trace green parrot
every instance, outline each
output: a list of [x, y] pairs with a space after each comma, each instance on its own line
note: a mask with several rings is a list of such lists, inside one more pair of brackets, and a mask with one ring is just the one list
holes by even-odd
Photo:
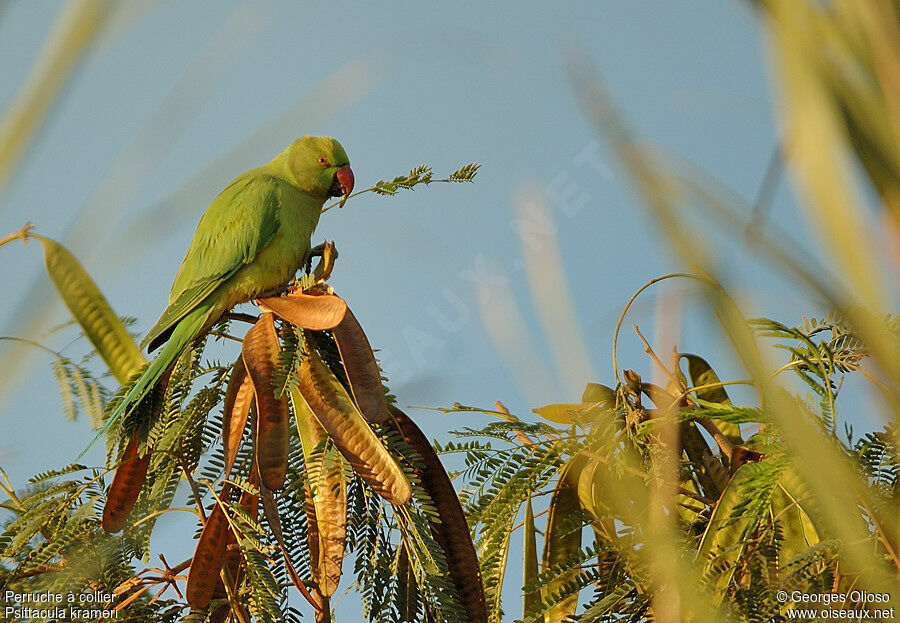
[[330, 197], [342, 196], [341, 207], [353, 189], [354, 177], [345, 151], [338, 141], [329, 137], [302, 136], [268, 163], [238, 176], [215, 198], [202, 217], [172, 287], [167, 308], [140, 345], [152, 352], [162, 345], [161, 350], [107, 420], [97, 438], [107, 432], [115, 421], [149, 395], [169, 371], [184, 350], [207, 331], [234, 305], [283, 289], [310, 257], [311, 239], [325, 201]]

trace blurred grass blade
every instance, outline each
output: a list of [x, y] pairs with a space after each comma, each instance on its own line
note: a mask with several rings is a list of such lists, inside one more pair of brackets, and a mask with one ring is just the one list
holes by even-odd
[[456, 492], [444, 467], [429, 440], [411, 418], [398, 408], [391, 406], [390, 413], [396, 422], [405, 441], [421, 458], [425, 468], [417, 471], [422, 484], [431, 499], [440, 518], [440, 524], [432, 522], [432, 533], [444, 552], [451, 578], [463, 603], [470, 623], [487, 623], [487, 615], [485, 594], [478, 560], [465, 515]]
[[536, 539], [537, 529], [535, 525], [534, 514], [531, 499], [527, 498], [523, 530], [524, 534], [523, 593], [523, 612], [522, 619], [527, 620], [530, 614], [536, 613], [541, 603], [540, 589], [528, 591], [527, 587], [537, 582], [538, 574], [538, 560]]
[[482, 279], [475, 284], [478, 308], [485, 330], [493, 345], [511, 374], [517, 386], [531, 402], [539, 404], [558, 394], [553, 372], [547, 364], [535, 344], [533, 333], [528, 330], [525, 321], [508, 282], [508, 278], [503, 268], [497, 265], [486, 265], [483, 270], [492, 274], [492, 281], [496, 282], [489, 287]]
[[[775, 54], [780, 61], [775, 65], [781, 90], [789, 153], [788, 162], [807, 201], [798, 202], [806, 209], [807, 220], [833, 258], [833, 263], [842, 273], [848, 308], [865, 307], [869, 313], [855, 319], [873, 352], [894, 380], [900, 380], [900, 353], [896, 348], [889, 350], [866, 316], [879, 316], [889, 309], [882, 271], [875, 254], [878, 246], [871, 244], [874, 236], [863, 205], [861, 190], [846, 159], [848, 146], [847, 131], [827, 83], [831, 79], [838, 80], [845, 68], [828, 61], [822, 50], [844, 50], [842, 28], [822, 9], [806, 1], [786, 0], [766, 0], [772, 19], [768, 20]], [[864, 96], [857, 91], [856, 98]]]
[[224, 478], [228, 479], [239, 449], [246, 425], [247, 419], [255, 398], [253, 383], [247, 372], [242, 356], [239, 356], [233, 367], [226, 390], [223, 410], [222, 435], [225, 461]]
[[340, 451], [363, 480], [390, 503], [400, 505], [407, 503], [411, 496], [411, 487], [401, 469], [357, 409], [343, 387], [311, 347], [300, 367], [300, 393], [318, 420], [327, 431]]
[[341, 322], [332, 332], [339, 351], [355, 403], [368, 422], [380, 424], [387, 422], [390, 416], [381, 377], [381, 372], [369, 342], [361, 326], [351, 311], [347, 309], [346, 314]]
[[48, 273], [64, 302], [89, 339], [119, 382], [124, 383], [146, 362], [135, 342], [119, 318], [113, 311], [97, 286], [75, 257], [63, 246], [44, 236], [29, 234], [42, 242]]
[[330, 294], [314, 295], [295, 292], [285, 296], [267, 297], [258, 300], [264, 310], [273, 312], [281, 318], [301, 328], [320, 331], [332, 329], [339, 325], [344, 318], [347, 308], [346, 302], [339, 297]]
[[258, 467], [262, 485], [271, 490], [278, 490], [283, 486], [287, 469], [289, 434], [289, 408], [286, 396], [275, 397], [274, 377], [279, 364], [280, 348], [272, 312], [262, 314], [260, 319], [245, 335], [242, 348], [242, 358], [254, 388], [256, 411], [255, 461]]
[[347, 514], [347, 487], [342, 474], [341, 458], [332, 447], [331, 451], [317, 454], [316, 450], [323, 447], [328, 437], [327, 431], [320, 424], [297, 389], [293, 389], [291, 396], [297, 429], [300, 438], [314, 505], [318, 536], [318, 564], [313, 567], [313, 576], [321, 593], [328, 597], [334, 594], [341, 576], [345, 546]]
[[569, 394], [575, 395], [587, 380], [595, 377], [575, 310], [572, 296], [567, 286], [566, 274], [556, 236], [556, 226], [542, 190], [534, 184], [528, 184], [520, 189], [515, 202], [523, 255], [532, 296], [557, 369]]
[[9, 179], [27, 149], [30, 142], [56, 100], [57, 95], [89, 49], [104, 22], [117, 4], [106, 0], [73, 0], [64, 4], [41, 52], [26, 82], [15, 97], [0, 121], [0, 192]]

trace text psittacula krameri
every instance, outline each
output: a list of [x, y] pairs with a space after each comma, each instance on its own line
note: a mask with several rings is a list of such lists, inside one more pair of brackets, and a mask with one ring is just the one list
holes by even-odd
[[184, 350], [213, 326], [223, 314], [238, 304], [283, 289], [310, 257], [311, 241], [323, 204], [330, 197], [348, 197], [354, 185], [354, 177], [345, 151], [338, 141], [329, 137], [304, 136], [298, 139], [268, 163], [238, 176], [215, 198], [202, 217], [171, 289], [168, 306], [142, 343], [151, 352], [162, 346], [161, 350], [107, 420], [101, 435], [119, 418], [146, 397], [163, 378]]

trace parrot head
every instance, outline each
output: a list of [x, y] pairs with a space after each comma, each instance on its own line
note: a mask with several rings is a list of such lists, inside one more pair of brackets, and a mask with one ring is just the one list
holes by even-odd
[[288, 149], [288, 164], [299, 188], [311, 195], [324, 198], [333, 197], [343, 197], [340, 204], [341, 208], [354, 187], [354, 176], [349, 164], [349, 160], [341, 144], [335, 139], [328, 137], [303, 136], [295, 140]]

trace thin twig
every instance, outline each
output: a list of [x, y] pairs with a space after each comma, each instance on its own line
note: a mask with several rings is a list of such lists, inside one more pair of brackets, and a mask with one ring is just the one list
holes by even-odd
[[0, 239], [0, 246], [17, 239], [27, 242], [30, 232], [35, 226], [29, 222], [26, 222], [24, 226], [18, 230], [7, 235]]
[[653, 360], [674, 385], [678, 386], [677, 378], [674, 375], [661, 361], [655, 353], [649, 343], [640, 331], [636, 324], [631, 324], [634, 330], [644, 345], [644, 350]]

